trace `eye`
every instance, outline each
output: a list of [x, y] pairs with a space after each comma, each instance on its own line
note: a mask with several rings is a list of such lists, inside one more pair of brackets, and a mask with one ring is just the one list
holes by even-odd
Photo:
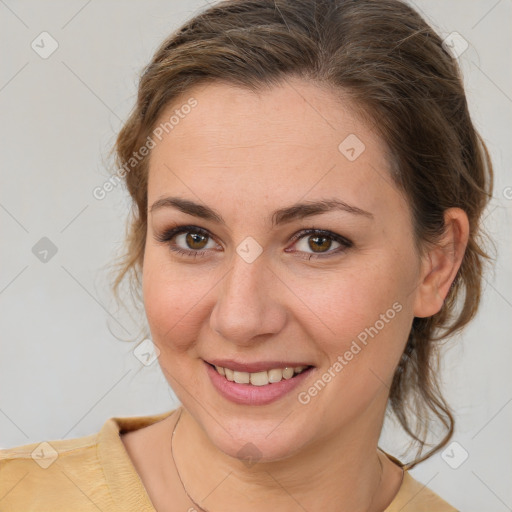
[[[310, 228], [299, 232], [292, 237], [294, 249], [287, 248], [284, 252], [295, 252], [304, 259], [321, 258], [331, 257], [336, 254], [342, 253], [354, 245], [346, 238], [333, 232], [315, 228]], [[167, 244], [171, 251], [189, 257], [203, 256], [210, 250], [219, 250], [219, 246], [213, 239], [208, 231], [197, 226], [188, 225], [184, 226], [177, 226], [155, 235], [156, 241]]]
[[295, 250], [286, 249], [286, 252], [300, 252], [305, 254], [303, 258], [307, 259], [329, 257], [344, 252], [354, 244], [346, 238], [332, 232], [315, 228], [312, 228], [302, 231], [294, 235], [293, 239], [298, 241], [294, 244]]
[[197, 226], [177, 226], [155, 236], [157, 241], [168, 245], [171, 250], [182, 255], [193, 257], [202, 256], [209, 250], [213, 249], [215, 250], [218, 246], [206, 230]]

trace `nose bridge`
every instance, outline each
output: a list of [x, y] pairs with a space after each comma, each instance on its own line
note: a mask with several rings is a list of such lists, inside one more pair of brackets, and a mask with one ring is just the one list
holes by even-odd
[[[211, 315], [211, 328], [226, 339], [240, 343], [250, 342], [254, 337], [263, 334], [274, 334], [280, 330], [284, 324], [285, 316], [283, 306], [279, 303], [276, 294], [272, 292], [275, 280], [266, 260], [265, 255], [261, 254], [252, 261], [237, 252], [233, 256], [230, 270], [218, 289], [217, 300]], [[239, 250], [248, 249], [243, 243], [239, 245]]]

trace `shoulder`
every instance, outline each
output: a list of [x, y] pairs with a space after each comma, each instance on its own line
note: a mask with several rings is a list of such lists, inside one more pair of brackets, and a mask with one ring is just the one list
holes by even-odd
[[431, 490], [425, 485], [413, 478], [408, 471], [405, 471], [403, 480], [399, 491], [390, 506], [383, 512], [457, 512], [457, 509], [452, 506]]
[[57, 440], [38, 442], [0, 450], [0, 511], [5, 512], [68, 512], [72, 510], [76, 512], [123, 510], [131, 512], [155, 512], [121, 439], [121, 433], [134, 433], [162, 420], [171, 415], [173, 411], [148, 416], [126, 417], [110, 417], [97, 433], [69, 440]]
[[98, 433], [70, 440], [59, 440], [38, 442], [7, 449], [0, 450], [0, 502], [2, 510], [41, 510], [45, 510], [49, 503], [56, 507], [74, 502], [81, 488], [85, 487], [84, 492], [91, 483], [101, 477], [96, 450], [98, 439]]

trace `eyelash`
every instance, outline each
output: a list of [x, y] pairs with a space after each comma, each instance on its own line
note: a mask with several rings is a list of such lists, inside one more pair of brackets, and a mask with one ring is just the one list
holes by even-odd
[[[353, 243], [348, 239], [330, 231], [325, 230], [318, 228], [309, 228], [300, 231], [292, 236], [292, 241], [296, 242], [307, 236], [315, 235], [327, 238], [340, 244], [340, 247], [325, 253], [305, 253], [301, 251], [296, 251], [301, 255], [300, 257], [307, 260], [327, 258], [345, 251], [353, 246]], [[170, 250], [180, 255], [197, 258], [207, 253], [211, 249], [194, 251], [195, 250], [185, 250], [175, 246], [170, 243], [173, 238], [182, 233], [191, 233], [200, 234], [214, 240], [210, 233], [206, 230], [197, 226], [191, 225], [181, 225], [167, 230], [154, 236], [158, 242], [168, 244]], [[286, 251], [290, 253], [295, 251]]]

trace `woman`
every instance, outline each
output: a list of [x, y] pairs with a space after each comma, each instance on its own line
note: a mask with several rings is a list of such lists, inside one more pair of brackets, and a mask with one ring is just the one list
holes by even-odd
[[[436, 340], [460, 330], [477, 312], [484, 254], [478, 224], [492, 189], [492, 168], [488, 153], [471, 121], [457, 65], [436, 34], [413, 9], [397, 0], [235, 0], [212, 6], [186, 24], [162, 44], [141, 77], [137, 105], [116, 140], [118, 175], [124, 178], [134, 203], [126, 254], [116, 287], [128, 276], [141, 285], [145, 311], [162, 370], [183, 406], [156, 416], [110, 419], [97, 435], [3, 450], [0, 468], [0, 493], [8, 510], [253, 511], [268, 509], [283, 511], [449, 511], [455, 509], [411, 477], [407, 470], [445, 446], [453, 433], [453, 418], [437, 386]], [[378, 442], [388, 404], [419, 447], [418, 457], [406, 465], [379, 449]], [[430, 413], [447, 429], [435, 448], [423, 454], [425, 419]]]

